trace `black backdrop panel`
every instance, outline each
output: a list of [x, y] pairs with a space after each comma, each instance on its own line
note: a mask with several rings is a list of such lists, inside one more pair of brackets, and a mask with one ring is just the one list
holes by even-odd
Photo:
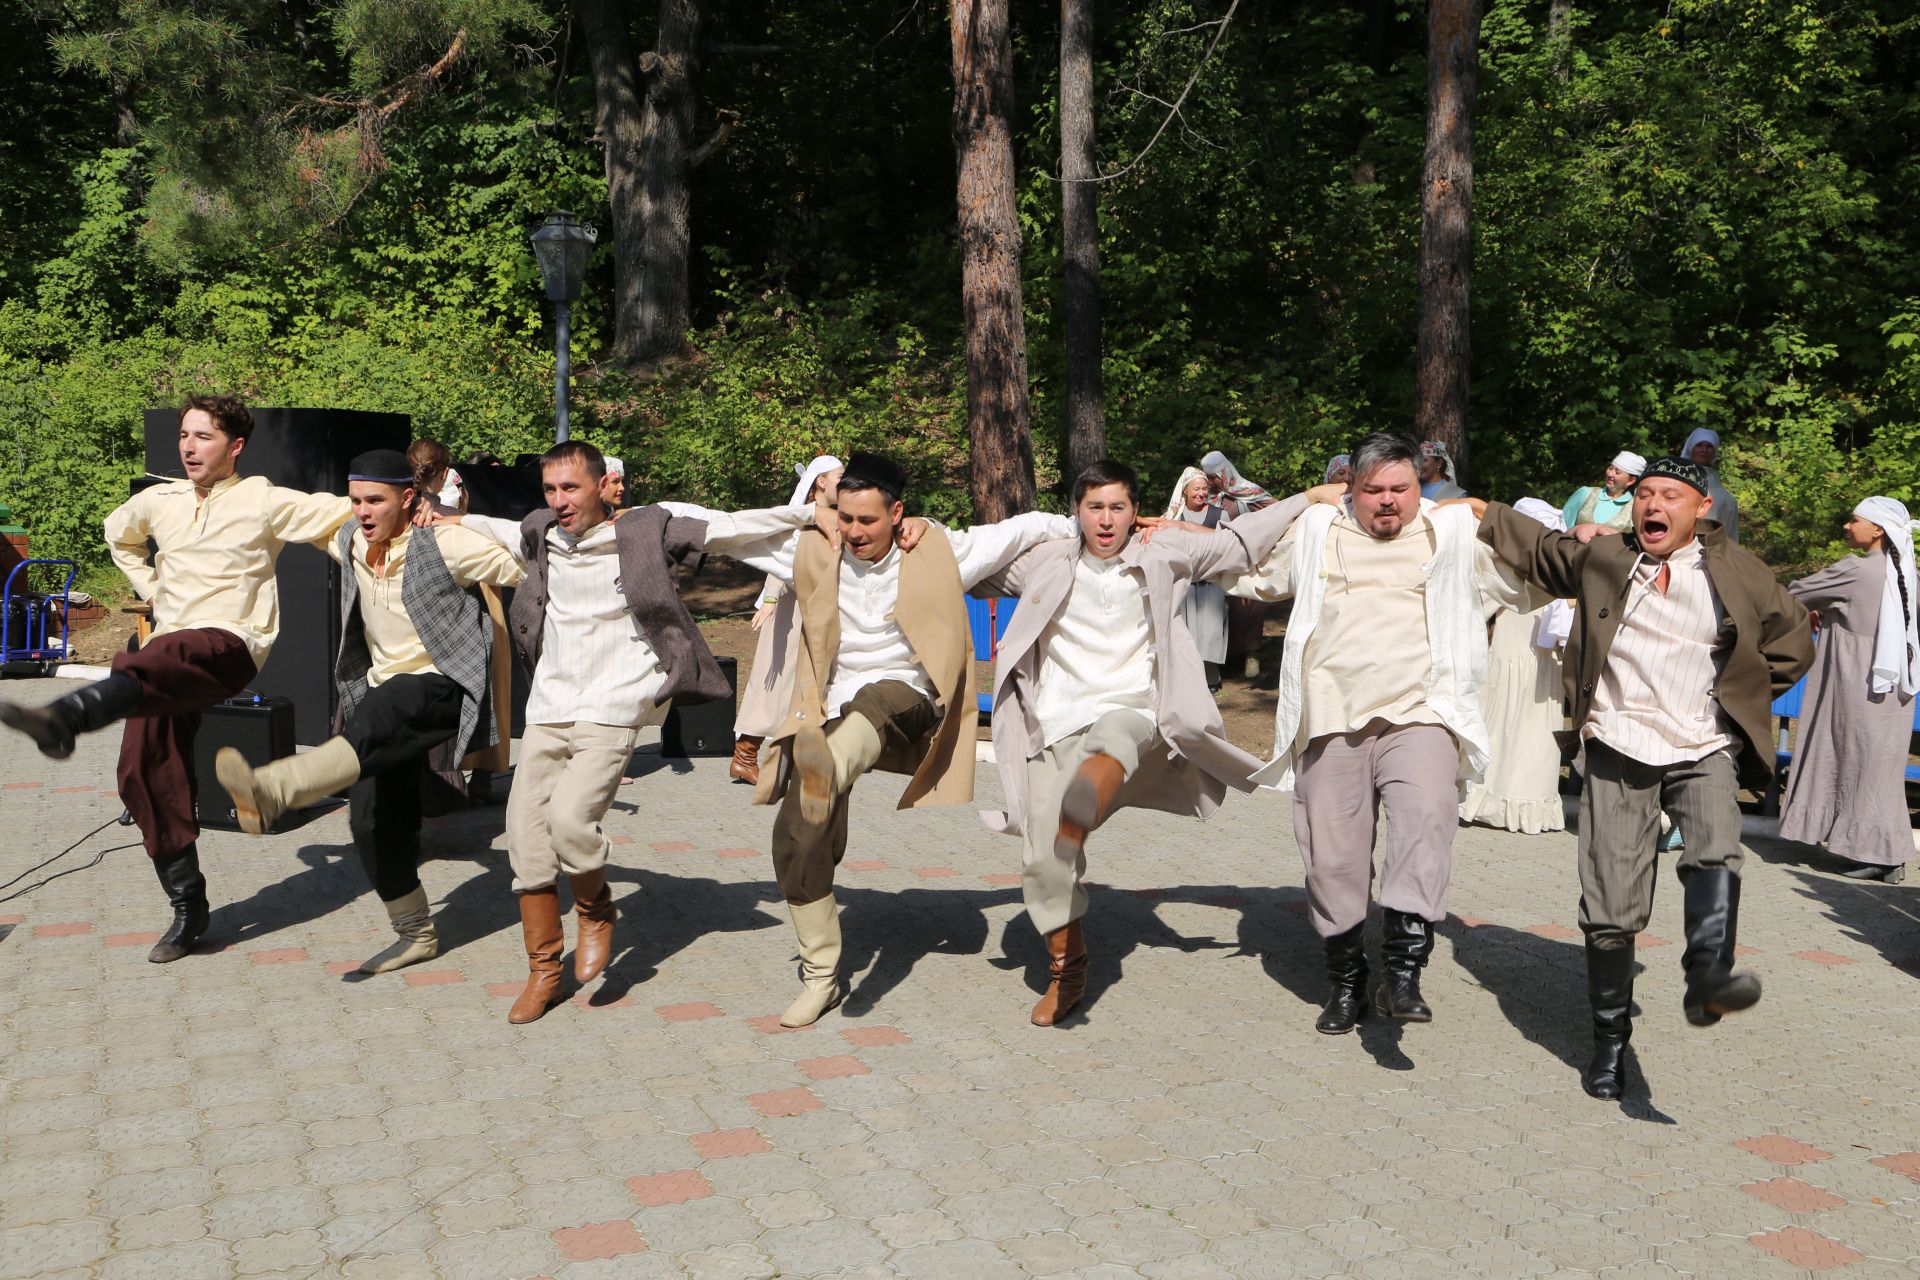
[[[250, 687], [265, 695], [291, 699], [295, 713], [295, 740], [302, 745], [319, 744], [331, 734], [336, 698], [331, 672], [339, 637], [339, 569], [324, 552], [303, 545], [285, 548], [277, 564], [281, 631], [267, 665]], [[240, 475], [260, 475], [277, 485], [309, 491], [345, 494], [351, 459], [374, 447], [405, 450], [412, 439], [409, 415], [346, 410], [254, 408], [254, 432], [238, 463]], [[149, 409], [144, 415], [147, 469], [158, 475], [179, 478], [177, 409]]]

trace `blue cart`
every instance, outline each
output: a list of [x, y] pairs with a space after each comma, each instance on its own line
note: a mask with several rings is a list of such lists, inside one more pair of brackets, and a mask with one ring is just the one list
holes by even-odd
[[[13, 567], [0, 590], [0, 665], [18, 662], [54, 662], [66, 660], [70, 653], [68, 642], [71, 587], [77, 575], [77, 564], [70, 559], [25, 559]], [[59, 591], [36, 596], [29, 589], [35, 565], [66, 569]], [[58, 600], [62, 626], [58, 642], [53, 640], [50, 633], [49, 605]]]

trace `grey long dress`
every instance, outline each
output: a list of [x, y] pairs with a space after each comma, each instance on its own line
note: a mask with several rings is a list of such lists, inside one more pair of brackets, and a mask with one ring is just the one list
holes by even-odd
[[[1190, 587], [1182, 610], [1183, 620], [1204, 662], [1219, 664], [1226, 662], [1228, 633], [1228, 599], [1223, 589], [1209, 582], [1193, 582]], [[1210, 528], [1223, 527], [1227, 522], [1220, 507], [1209, 503], [1201, 512], [1195, 512], [1183, 505], [1176, 518], [1182, 521], [1200, 524]]]
[[1895, 692], [1876, 696], [1869, 693], [1869, 675], [1886, 571], [1884, 554], [1876, 551], [1862, 557], [1850, 557], [1788, 586], [1799, 602], [1821, 613], [1821, 634], [1815, 663], [1807, 678], [1798, 735], [1784, 799], [1780, 829], [1782, 838], [1827, 846], [1833, 853], [1863, 863], [1900, 866], [1914, 857], [1914, 846], [1905, 797], [1904, 773], [1914, 715], [1913, 699]]

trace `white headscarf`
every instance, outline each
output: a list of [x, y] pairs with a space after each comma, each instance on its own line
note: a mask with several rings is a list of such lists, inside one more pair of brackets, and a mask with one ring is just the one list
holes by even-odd
[[1698, 444], [1704, 442], [1713, 445], [1715, 450], [1715, 462], [1711, 465], [1717, 470], [1721, 442], [1717, 431], [1702, 427], [1694, 430], [1687, 438], [1680, 451], [1679, 456], [1691, 460], [1692, 449]]
[[830, 455], [821, 455], [804, 465], [796, 464], [794, 469], [799, 480], [788, 505], [799, 505], [809, 501], [812, 488], [821, 475], [844, 465], [839, 458]]
[[1184, 494], [1188, 486], [1196, 479], [1204, 481], [1207, 474], [1198, 467], [1188, 466], [1183, 471], [1172, 493], [1164, 518], [1169, 519], [1179, 519], [1185, 507]]
[[1909, 697], [1920, 691], [1920, 619], [1915, 616], [1916, 589], [1915, 550], [1911, 517], [1905, 505], [1889, 497], [1875, 496], [1859, 502], [1852, 514], [1881, 527], [1894, 554], [1887, 556], [1887, 569], [1875, 638], [1870, 683], [1871, 693], [1885, 694], [1897, 688]]
[[1637, 479], [1643, 475], [1647, 466], [1647, 461], [1642, 455], [1628, 451], [1620, 451], [1610, 464], [1615, 468], [1628, 474]]
[[[1535, 647], [1551, 651], [1566, 643], [1571, 633], [1573, 607], [1567, 600], [1556, 599], [1541, 610], [1534, 640]], [[1529, 497], [1516, 502], [1514, 509], [1518, 513], [1528, 517], [1556, 532], [1566, 532], [1566, 526], [1562, 512], [1543, 500]]]
[[1226, 456], [1218, 451], [1210, 451], [1202, 457], [1200, 464], [1202, 470], [1207, 476], [1221, 478], [1224, 497], [1234, 501], [1242, 513], [1260, 509], [1274, 503], [1275, 499], [1263, 488], [1246, 479]]

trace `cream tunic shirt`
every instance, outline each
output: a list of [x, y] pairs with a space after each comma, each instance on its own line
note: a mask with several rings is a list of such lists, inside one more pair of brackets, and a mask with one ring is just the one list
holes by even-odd
[[[367, 678], [369, 687], [377, 687], [396, 676], [439, 673], [405, 608], [403, 590], [405, 563], [413, 531], [411, 526], [390, 542], [380, 570], [374, 570], [367, 562], [369, 547], [364, 531], [355, 530], [349, 553], [358, 593], [357, 603], [371, 662]], [[436, 526], [435, 541], [451, 576], [462, 589], [481, 584], [510, 588], [522, 581], [525, 572], [512, 555], [490, 539], [457, 525]], [[340, 562], [338, 539], [327, 544], [328, 555]]]
[[1075, 564], [1073, 584], [1065, 606], [1039, 637], [1041, 656], [1034, 709], [1044, 747], [1085, 729], [1110, 711], [1131, 710], [1153, 724], [1155, 706], [1151, 635], [1143, 583], [1138, 574], [1126, 572], [1119, 557], [1102, 560], [1083, 552]]
[[[324, 545], [351, 516], [347, 498], [276, 487], [261, 477], [233, 477], [216, 483], [200, 498], [192, 482], [176, 481], [152, 487], [130, 498], [106, 517], [103, 526], [112, 557], [141, 600], [151, 603], [155, 635], [205, 627], [227, 631], [243, 641], [257, 669], [264, 666], [279, 630], [275, 559], [288, 543]], [[147, 563], [149, 537], [157, 546], [151, 566]]]

